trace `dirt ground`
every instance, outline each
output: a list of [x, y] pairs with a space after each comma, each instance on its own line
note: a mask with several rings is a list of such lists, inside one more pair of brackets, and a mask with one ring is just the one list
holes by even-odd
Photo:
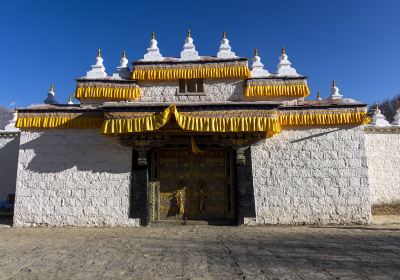
[[396, 203], [378, 205], [374, 205], [372, 208], [372, 214], [375, 215], [399, 215], [400, 217], [400, 202], [394, 202]]
[[269, 226], [257, 227], [227, 227], [196, 225], [133, 228], [0, 228], [0, 279], [199, 279], [400, 279], [400, 219], [377, 217], [373, 226], [310, 226], [288, 227]]

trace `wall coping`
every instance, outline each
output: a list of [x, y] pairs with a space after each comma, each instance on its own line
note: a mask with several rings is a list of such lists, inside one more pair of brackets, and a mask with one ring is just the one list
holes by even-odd
[[400, 126], [391, 126], [381, 127], [369, 125], [365, 125], [367, 126], [364, 126], [364, 131], [367, 133], [374, 133], [391, 134], [400, 134]]
[[20, 131], [0, 131], [0, 137], [19, 137], [20, 135]]

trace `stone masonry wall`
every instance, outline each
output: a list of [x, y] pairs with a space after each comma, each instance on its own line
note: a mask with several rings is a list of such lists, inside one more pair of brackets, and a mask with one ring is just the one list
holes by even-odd
[[370, 131], [366, 127], [366, 145], [369, 181], [371, 193], [372, 205], [386, 204], [400, 201], [400, 131], [394, 132], [384, 128], [374, 132]]
[[243, 95], [243, 80], [227, 79], [204, 79], [204, 95], [185, 95], [179, 94], [179, 86], [178, 81], [150, 82], [146, 81], [140, 81], [139, 85], [141, 89], [141, 96], [140, 101], [147, 102], [200, 102], [198, 101], [211, 102], [236, 101], [240, 100]]
[[0, 201], [6, 200], [8, 194], [15, 194], [16, 184], [17, 170], [18, 160], [19, 138], [19, 133], [11, 132], [0, 132]]
[[45, 131], [29, 130], [21, 132], [15, 209], [14, 214], [14, 226], [38, 226], [42, 225], [59, 226], [138, 226], [138, 220], [128, 218], [129, 208], [130, 176], [132, 162], [132, 148], [121, 146], [116, 138], [102, 136], [98, 130], [74, 130], [58, 129]]
[[317, 128], [291, 129], [287, 128], [279, 134], [262, 142], [258, 145], [251, 146], [251, 153], [256, 211], [256, 224], [313, 224], [370, 223], [371, 215], [370, 195], [368, 186], [365, 147], [365, 140], [362, 127], [326, 127]]

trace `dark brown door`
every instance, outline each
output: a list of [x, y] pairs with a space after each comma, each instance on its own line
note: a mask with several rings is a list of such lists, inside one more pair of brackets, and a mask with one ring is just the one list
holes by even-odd
[[160, 149], [157, 156], [158, 168], [157, 184], [153, 184], [154, 189], [153, 202], [154, 220], [228, 220], [233, 218], [232, 195], [232, 187], [228, 170], [230, 164], [227, 152], [223, 149], [208, 149], [203, 154], [197, 155], [193, 154], [190, 149]]

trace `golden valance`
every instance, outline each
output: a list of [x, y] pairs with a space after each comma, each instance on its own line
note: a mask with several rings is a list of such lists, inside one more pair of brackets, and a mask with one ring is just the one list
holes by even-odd
[[201, 132], [216, 132], [220, 133], [235, 132], [265, 132], [269, 135], [279, 133], [282, 126], [300, 126], [339, 125], [356, 125], [367, 124], [370, 120], [366, 115], [364, 108], [306, 109], [288, 109], [279, 111], [242, 109], [238, 110], [217, 110], [179, 111], [175, 105], [171, 105], [161, 112], [131, 112], [127, 111], [119, 112], [112, 111], [108, 112], [80, 110], [66, 111], [25, 111], [19, 112], [16, 127], [21, 128], [101, 128], [101, 132], [105, 134], [116, 134], [155, 131], [166, 125], [172, 116], [175, 118], [176, 122], [183, 130]]
[[96, 128], [100, 127], [103, 121], [103, 117], [99, 114], [71, 113], [18, 113], [18, 118], [16, 123], [16, 127], [21, 128]]
[[281, 131], [280, 125], [275, 115], [270, 114], [268, 115], [260, 116], [249, 114], [245, 111], [236, 111], [234, 115], [229, 114], [229, 112], [222, 113], [223, 116], [202, 116], [197, 112], [184, 112], [180, 113], [175, 110], [175, 117], [178, 124], [182, 129], [186, 130], [204, 132], [258, 132], [263, 131], [271, 134], [275, 134]]
[[75, 98], [80, 99], [98, 99], [121, 100], [132, 100], [136, 99], [140, 97], [140, 91], [139, 87], [135, 86], [134, 87], [130, 86], [121, 87], [117, 86], [110, 87], [102, 86], [82, 86], [78, 85], [75, 92]]
[[136, 114], [132, 114], [133, 118], [126, 118], [124, 114], [117, 118], [106, 119], [103, 124], [101, 129], [104, 134], [127, 133], [149, 131], [157, 130], [167, 123], [170, 117], [173, 113], [177, 123], [182, 129], [191, 131], [204, 132], [266, 132], [270, 135], [281, 132], [280, 125], [275, 115], [270, 113], [251, 111], [222, 111], [214, 112], [210, 111], [204, 112], [199, 111], [195, 112], [178, 112], [175, 105], [171, 105], [161, 113], [153, 113], [147, 116], [142, 113]]
[[365, 118], [366, 112], [342, 112], [334, 113], [336, 112], [325, 113], [311, 112], [309, 113], [283, 113], [279, 115], [279, 123], [283, 126], [291, 126], [314, 125], [335, 125], [358, 124], [362, 124], [368, 122], [368, 118]]
[[127, 113], [127, 118], [123, 117], [124, 114], [122, 114], [121, 118], [113, 119], [105, 119], [101, 127], [102, 133], [107, 134], [116, 134], [125, 133], [140, 132], [157, 130], [163, 126], [169, 121], [171, 114], [175, 109], [175, 105], [171, 105], [161, 113], [145, 113], [133, 114]]
[[131, 78], [135, 80], [166, 80], [187, 79], [210, 78], [246, 78], [250, 76], [250, 72], [247, 66], [233, 66], [231, 67], [205, 67], [187, 68], [153, 69], [136, 69], [131, 73]]
[[249, 97], [304, 97], [308, 96], [310, 92], [307, 84], [297, 84], [295, 85], [246, 85], [244, 92], [244, 96]]

